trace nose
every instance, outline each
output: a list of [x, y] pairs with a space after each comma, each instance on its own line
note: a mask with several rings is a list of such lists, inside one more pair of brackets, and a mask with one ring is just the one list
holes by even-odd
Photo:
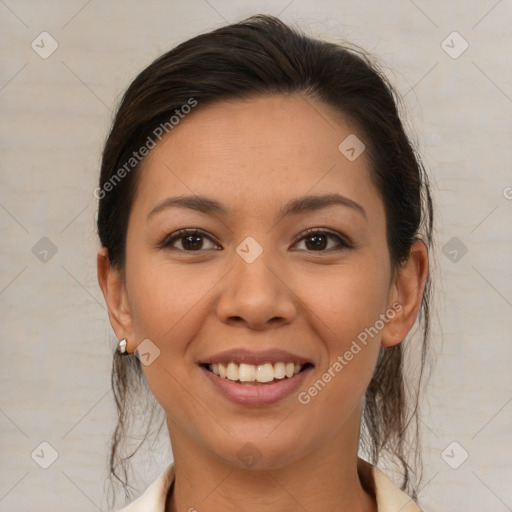
[[220, 290], [220, 295], [216, 303], [216, 312], [219, 319], [224, 323], [235, 326], [244, 326], [251, 329], [258, 330], [273, 328], [293, 322], [297, 314], [297, 301], [289, 282], [286, 273], [271, 262], [265, 251], [252, 263], [247, 262], [235, 253], [233, 260], [234, 269], [227, 274]]

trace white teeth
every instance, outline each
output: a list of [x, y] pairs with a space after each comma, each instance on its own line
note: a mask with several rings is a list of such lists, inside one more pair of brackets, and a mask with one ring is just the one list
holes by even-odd
[[285, 371], [285, 364], [282, 362], [278, 362], [274, 364], [274, 378], [277, 379], [281, 379], [285, 377], [286, 376]]
[[270, 362], [259, 365], [255, 365], [243, 363], [239, 365], [231, 361], [229, 364], [215, 363], [209, 365], [209, 369], [216, 375], [233, 381], [248, 382], [256, 382], [265, 383], [270, 382], [276, 379], [290, 378], [299, 373], [303, 365], [292, 363], [276, 362], [273, 366]]
[[238, 365], [232, 362], [230, 362], [227, 367], [226, 374], [227, 379], [234, 381], [238, 380], [239, 376], [239, 369]]
[[274, 380], [274, 370], [273, 365], [269, 363], [266, 363], [262, 365], [258, 365], [256, 372], [256, 380], [263, 383], [268, 382]]
[[239, 367], [239, 380], [242, 382], [248, 382], [256, 380], [256, 367], [253, 365], [245, 364], [241, 363]]

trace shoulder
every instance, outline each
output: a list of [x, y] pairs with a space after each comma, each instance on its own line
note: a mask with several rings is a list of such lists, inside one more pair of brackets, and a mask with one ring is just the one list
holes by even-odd
[[170, 463], [158, 477], [144, 492], [144, 493], [127, 506], [117, 511], [118, 512], [165, 512], [165, 503], [168, 490], [174, 479], [174, 464]]
[[[375, 495], [379, 512], [395, 512], [398, 510], [401, 512], [422, 512], [416, 503], [395, 484], [391, 480], [388, 476], [376, 467], [361, 459], [358, 460], [358, 472], [365, 487], [369, 489]], [[165, 512], [165, 503], [168, 491], [174, 479], [174, 464], [170, 463], [153, 483], [147, 488], [145, 492], [130, 504], [122, 509], [117, 512]]]
[[372, 491], [376, 499], [378, 508], [378, 512], [395, 512], [398, 510], [401, 512], [421, 512], [421, 510], [415, 502], [406, 494], [384, 473], [380, 469], [361, 459], [358, 459], [358, 472], [362, 481], [364, 486]]

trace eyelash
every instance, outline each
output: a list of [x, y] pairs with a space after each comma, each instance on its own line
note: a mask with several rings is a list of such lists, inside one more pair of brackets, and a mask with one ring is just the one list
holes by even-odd
[[[345, 237], [324, 229], [315, 228], [311, 228], [300, 234], [298, 238], [294, 241], [294, 245], [311, 235], [324, 235], [338, 240], [338, 247], [316, 251], [312, 250], [308, 250], [305, 252], [313, 252], [324, 253], [337, 252], [355, 248]], [[168, 249], [191, 253], [204, 251], [204, 249], [193, 251], [172, 247], [172, 244], [176, 241], [191, 235], [198, 235], [209, 239], [213, 242], [216, 243], [208, 234], [201, 230], [186, 228], [178, 231], [167, 236], [159, 245], [159, 249]]]

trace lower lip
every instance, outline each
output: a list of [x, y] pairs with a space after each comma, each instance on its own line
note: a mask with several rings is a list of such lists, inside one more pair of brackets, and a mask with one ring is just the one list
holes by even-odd
[[204, 367], [200, 367], [206, 376], [222, 394], [232, 401], [239, 404], [249, 406], [262, 406], [274, 404], [296, 392], [306, 377], [306, 375], [313, 367], [309, 367], [290, 378], [284, 378], [272, 383], [255, 385], [243, 384], [215, 375]]

